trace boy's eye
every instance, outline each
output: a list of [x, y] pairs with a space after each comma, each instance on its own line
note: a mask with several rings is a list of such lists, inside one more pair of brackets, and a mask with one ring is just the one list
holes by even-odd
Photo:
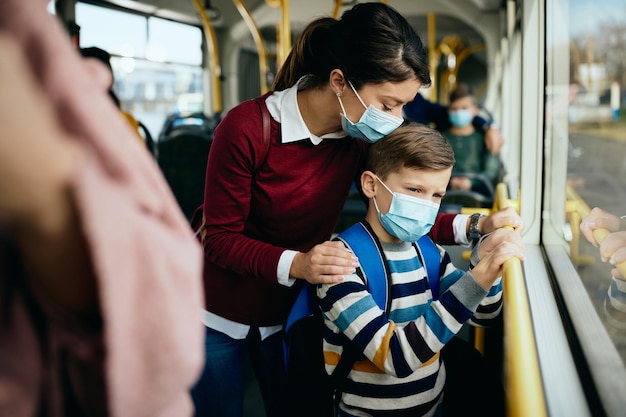
[[383, 110], [389, 112], [393, 110], [393, 109], [384, 104], [383, 105]]

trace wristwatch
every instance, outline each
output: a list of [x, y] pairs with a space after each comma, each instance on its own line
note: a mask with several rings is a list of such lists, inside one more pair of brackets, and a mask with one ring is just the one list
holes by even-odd
[[470, 216], [469, 235], [469, 239], [474, 240], [480, 238], [481, 234], [478, 228], [478, 223], [480, 218], [484, 216], [483, 214], [479, 213], [475, 213]]

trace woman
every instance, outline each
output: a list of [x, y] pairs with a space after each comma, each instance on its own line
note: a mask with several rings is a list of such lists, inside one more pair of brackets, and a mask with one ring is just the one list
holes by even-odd
[[[281, 327], [299, 286], [293, 283], [303, 279], [315, 284], [337, 282], [354, 271], [358, 261], [341, 243], [329, 241], [350, 187], [362, 169], [368, 142], [375, 142], [402, 124], [402, 107], [414, 98], [420, 88], [430, 83], [427, 53], [419, 37], [399, 13], [382, 3], [362, 3], [344, 13], [340, 20], [322, 18], [313, 22], [305, 29], [277, 75], [274, 92], [263, 97], [259, 103], [252, 100], [240, 104], [228, 113], [217, 128], [208, 163], [204, 205], [205, 292], [207, 309], [203, 321], [207, 327], [205, 371], [193, 392], [197, 415], [241, 416], [246, 355], [250, 357], [263, 396], [268, 417], [284, 415], [285, 391]], [[466, 242], [467, 217], [449, 216], [435, 225], [433, 237], [441, 243], [454, 243], [453, 222]], [[264, 145], [262, 111], [270, 111], [269, 149]], [[509, 216], [483, 221], [480, 226], [487, 230]]]

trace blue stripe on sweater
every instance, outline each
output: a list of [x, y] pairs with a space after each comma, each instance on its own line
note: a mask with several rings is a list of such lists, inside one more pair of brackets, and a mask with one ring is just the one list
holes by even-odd
[[425, 314], [426, 311], [429, 306], [428, 304], [422, 304], [401, 309], [397, 309], [393, 310], [389, 315], [389, 319], [397, 323], [405, 323], [410, 321], [415, 320], [419, 317]]
[[409, 259], [401, 260], [388, 260], [388, 263], [391, 273], [398, 273], [413, 272], [423, 267], [417, 256], [414, 257]]
[[338, 327], [341, 332], [345, 332], [351, 323], [357, 320], [360, 315], [373, 308], [378, 307], [373, 298], [374, 297], [369, 296], [359, 300], [353, 304], [342, 311], [338, 317], [334, 320], [334, 324]]
[[498, 284], [494, 285], [491, 287], [487, 296], [493, 296], [497, 294], [502, 291], [502, 282], [501, 280]]
[[445, 324], [440, 316], [432, 309], [428, 309], [424, 315], [426, 322], [434, 334], [442, 343], [446, 343], [448, 341], [455, 335]]
[[459, 269], [457, 269], [444, 277], [440, 282], [440, 294], [444, 293], [446, 291], [464, 275], [463, 271]]

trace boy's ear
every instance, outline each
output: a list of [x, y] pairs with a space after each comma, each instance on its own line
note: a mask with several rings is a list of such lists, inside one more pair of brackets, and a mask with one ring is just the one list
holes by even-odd
[[361, 178], [361, 186], [363, 194], [367, 197], [371, 198], [375, 196], [377, 183], [376, 177], [374, 173], [368, 170], [362, 173]]

